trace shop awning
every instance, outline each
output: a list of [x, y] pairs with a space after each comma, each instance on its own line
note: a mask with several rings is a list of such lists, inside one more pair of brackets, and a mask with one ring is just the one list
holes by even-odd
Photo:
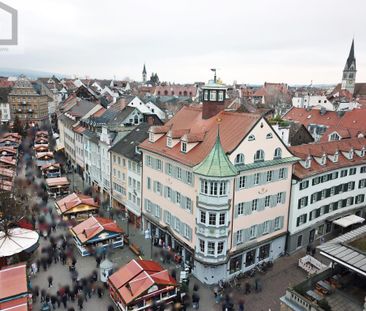
[[364, 222], [365, 219], [356, 215], [349, 215], [338, 219], [332, 222], [335, 224], [345, 228], [351, 226], [351, 225], [360, 223]]

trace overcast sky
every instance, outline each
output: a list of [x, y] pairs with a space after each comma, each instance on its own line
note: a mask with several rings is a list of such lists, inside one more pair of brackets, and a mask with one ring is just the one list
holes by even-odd
[[141, 80], [142, 64], [146, 63], [148, 73], [157, 72], [161, 80], [175, 82], [207, 81], [211, 76], [210, 67], [219, 68], [218, 74], [224, 82], [261, 83], [265, 81], [295, 83], [335, 83], [340, 81], [343, 68], [350, 49], [351, 40], [355, 35], [355, 50], [357, 62], [357, 81], [366, 81], [366, 0], [257, 0], [253, 1], [209, 0], [119, 0], [89, 1], [79, 0], [2, 0], [18, 10], [21, 54], [0, 53], [0, 67], [20, 68], [56, 72], [63, 74], [104, 78], [129, 78]]

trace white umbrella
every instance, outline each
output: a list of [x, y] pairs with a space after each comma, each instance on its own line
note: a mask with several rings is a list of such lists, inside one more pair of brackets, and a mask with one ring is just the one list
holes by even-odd
[[35, 231], [27, 229], [21, 228], [13, 228], [9, 229], [7, 235], [4, 231], [0, 231], [0, 257], [4, 257], [11, 256], [20, 252], [28, 250], [36, 245], [39, 239], [39, 234]]

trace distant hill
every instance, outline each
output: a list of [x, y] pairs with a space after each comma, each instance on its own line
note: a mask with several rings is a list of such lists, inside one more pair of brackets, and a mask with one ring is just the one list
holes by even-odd
[[52, 72], [41, 71], [25, 69], [5, 68], [0, 68], [0, 76], [4, 76], [7, 77], [12, 76], [16, 76], [16, 77], [22, 74], [26, 76], [31, 79], [35, 79], [41, 77], [49, 77], [54, 75], [59, 78], [65, 77], [69, 77], [66, 75], [60, 74]]

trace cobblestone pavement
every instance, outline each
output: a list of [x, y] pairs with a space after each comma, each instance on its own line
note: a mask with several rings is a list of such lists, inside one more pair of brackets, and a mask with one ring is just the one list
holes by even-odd
[[[251, 278], [243, 280], [241, 285], [241, 289], [234, 289], [231, 294], [234, 304], [236, 310], [238, 310], [238, 301], [241, 299], [245, 301], [245, 310], [248, 311], [276, 311], [280, 309], [279, 298], [284, 295], [286, 288], [291, 284], [295, 284], [302, 281], [306, 278], [306, 273], [296, 266], [299, 258], [305, 255], [305, 251], [301, 251], [291, 256], [285, 256], [277, 260], [274, 264], [273, 268], [264, 275], [256, 275], [260, 280], [262, 287], [262, 292], [244, 295], [244, 286], [245, 282], [249, 282], [253, 287], [255, 278]], [[32, 278], [32, 286], [38, 285], [41, 289], [47, 287], [47, 279], [50, 274], [54, 277], [54, 287], [47, 289], [50, 294], [55, 294], [60, 285], [71, 285], [71, 278], [67, 266], [58, 263], [53, 265], [46, 271], [41, 270], [36, 277]], [[199, 287], [198, 293], [200, 297], [200, 310], [208, 310], [217, 311], [222, 310], [221, 304], [216, 304], [213, 292], [213, 286], [208, 286], [201, 283], [191, 275], [189, 287], [191, 294], [196, 283]], [[130, 241], [140, 246], [144, 253], [144, 258], [150, 259], [151, 255], [151, 241], [144, 238], [143, 232], [129, 225]], [[116, 269], [137, 257], [126, 246], [122, 249], [113, 250], [108, 256], [111, 261], [115, 263]], [[81, 277], [90, 275], [96, 268], [96, 263], [94, 257], [82, 257], [75, 251], [77, 261], [76, 268]], [[113, 304], [106, 291], [102, 299], [100, 299], [95, 296], [85, 302], [84, 309], [89, 311], [100, 310], [107, 310], [108, 306]], [[176, 270], [178, 277], [180, 267], [173, 264], [166, 264], [161, 261], [160, 256], [152, 258], [159, 261], [163, 266], [171, 271]], [[126, 221], [117, 217], [117, 223], [127, 232], [127, 225]], [[75, 174], [74, 178], [76, 186], [82, 186], [82, 181], [79, 175]], [[48, 241], [42, 239], [41, 244], [38, 250], [40, 257], [40, 251], [45, 245], [49, 245]], [[34, 310], [40, 310], [40, 305], [38, 301], [34, 305]], [[153, 247], [153, 254], [159, 253], [160, 249]], [[54, 207], [54, 201], [50, 201], [47, 206]], [[57, 229], [56, 235], [60, 235], [63, 229]], [[75, 303], [74, 304], [75, 310], [77, 310]], [[190, 306], [187, 310], [192, 310]]]

